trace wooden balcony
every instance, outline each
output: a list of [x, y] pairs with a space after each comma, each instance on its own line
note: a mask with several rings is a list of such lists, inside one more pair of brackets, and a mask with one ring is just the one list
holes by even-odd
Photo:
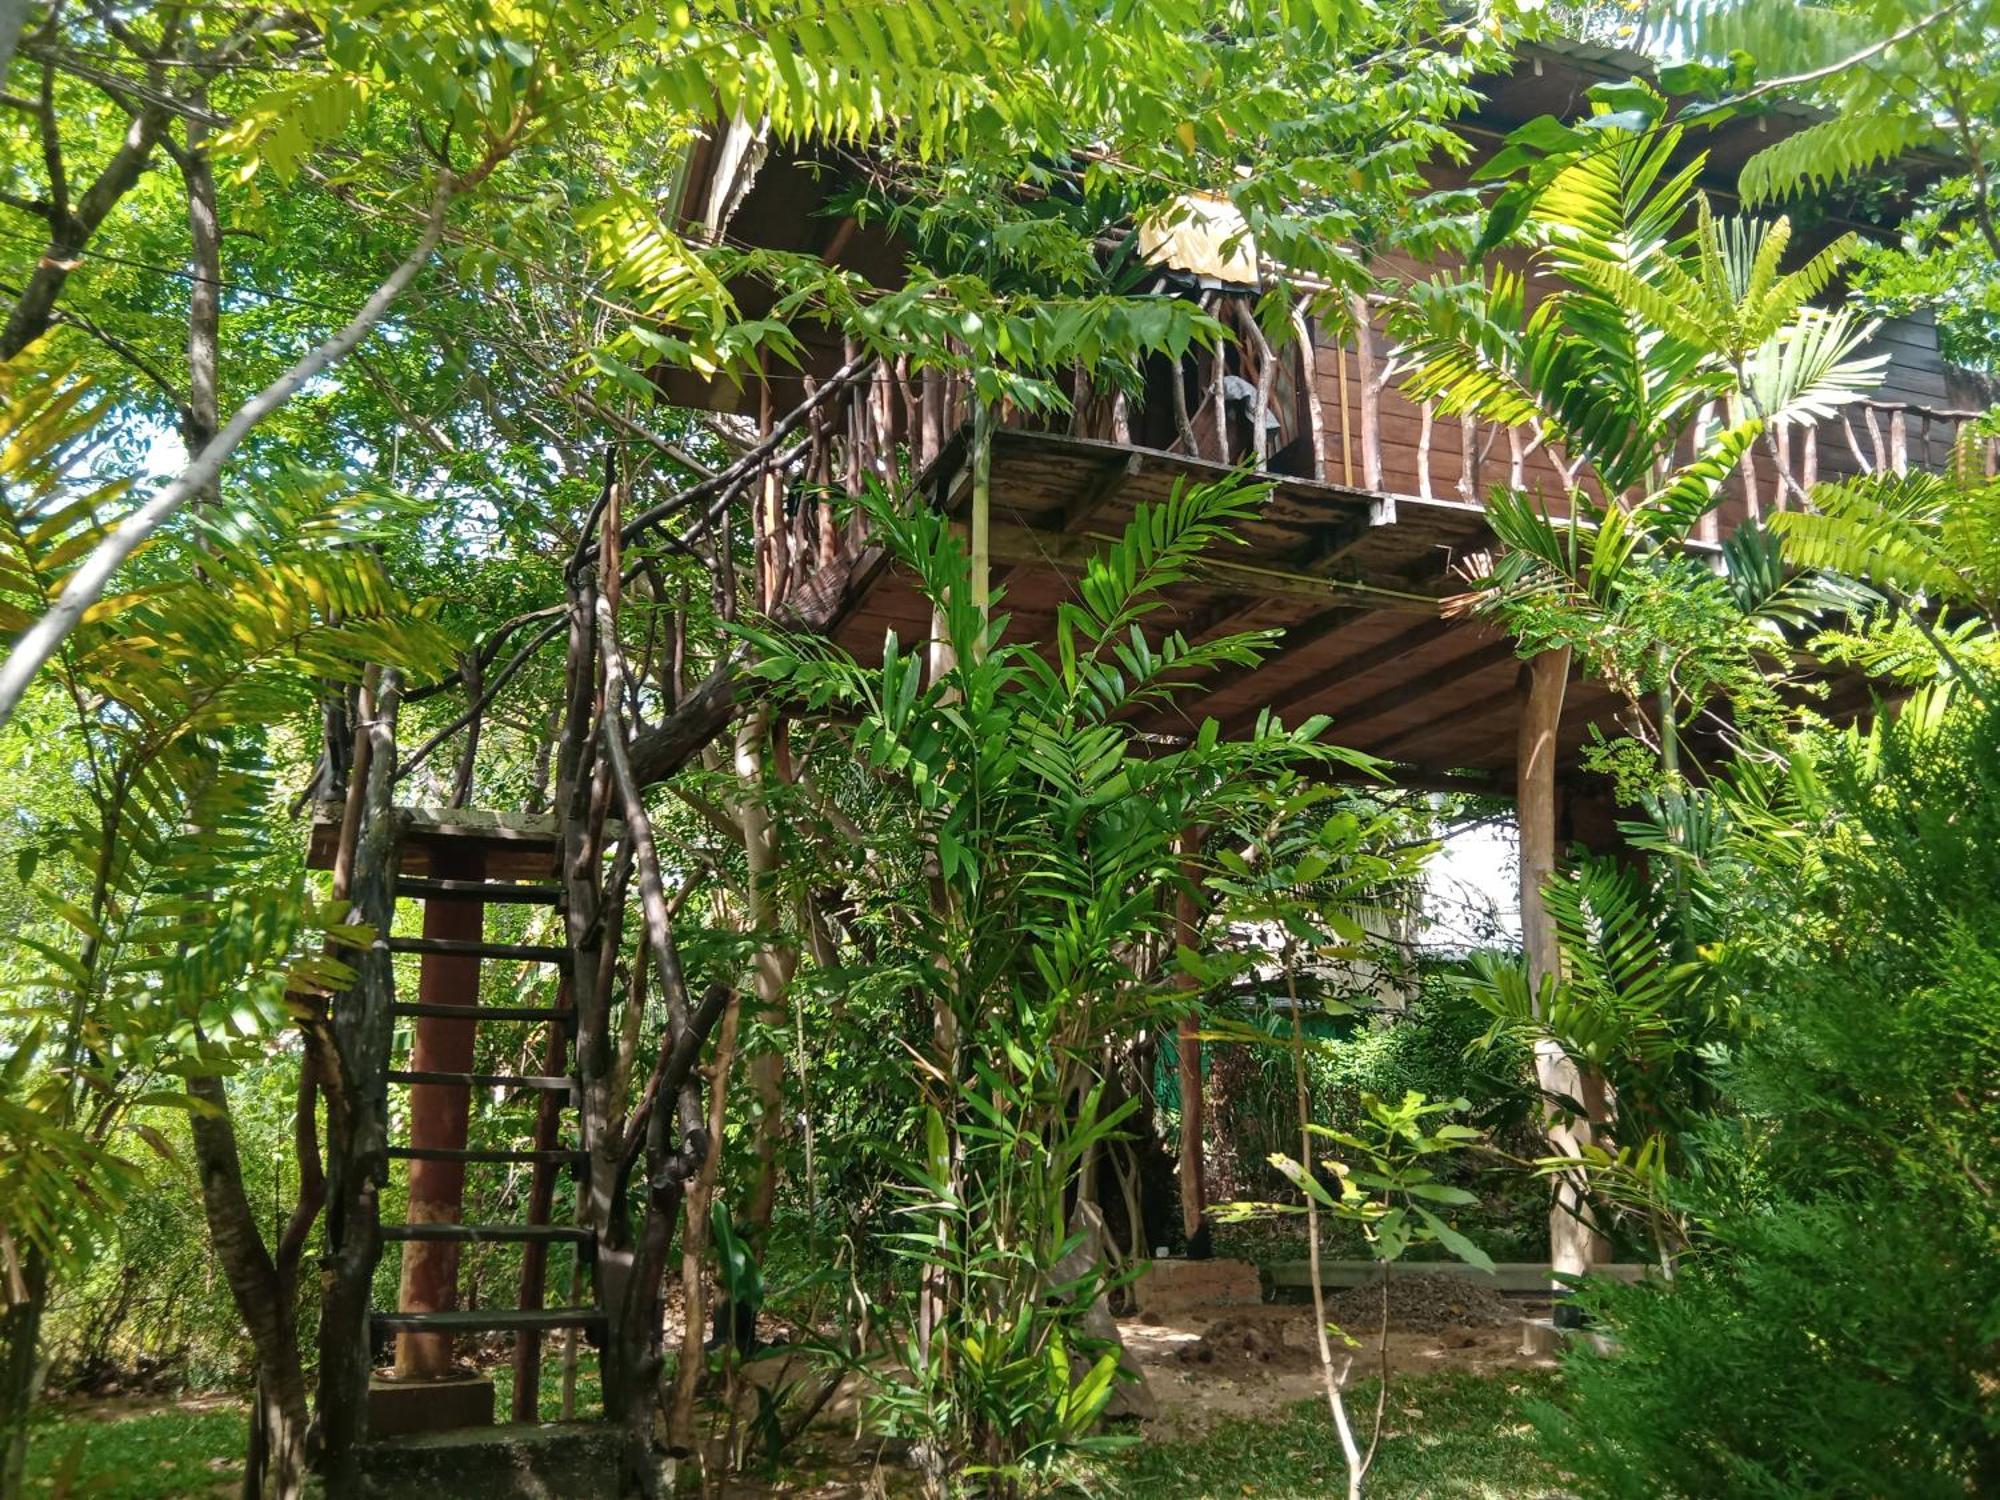
[[[1150, 363], [1140, 391], [1095, 390], [1079, 376], [1070, 388], [1071, 409], [1054, 421], [1009, 408], [999, 412], [993, 450], [991, 527], [995, 578], [1015, 639], [1044, 640], [1081, 564], [1143, 504], [1164, 498], [1176, 484], [1253, 473], [1274, 487], [1263, 513], [1174, 593], [1155, 624], [1193, 639], [1252, 628], [1279, 631], [1276, 651], [1255, 669], [1220, 673], [1183, 707], [1147, 717], [1140, 727], [1167, 739], [1188, 733], [1205, 714], [1240, 732], [1266, 708], [1290, 722], [1325, 712], [1340, 742], [1396, 761], [1414, 784], [1509, 787], [1516, 757], [1518, 659], [1490, 623], [1445, 618], [1440, 602], [1464, 589], [1469, 563], [1492, 544], [1480, 498], [1501, 483], [1541, 491], [1557, 508], [1572, 486], [1592, 484], [1529, 432], [1434, 416], [1399, 393], [1395, 360], [1373, 328], [1346, 347], [1299, 319], [1293, 339], [1275, 344], [1253, 330], [1247, 294], [1213, 289], [1192, 293], [1238, 337], [1221, 349]], [[844, 390], [821, 404], [759, 491], [759, 549], [779, 599], [824, 571], [848, 596], [831, 629], [863, 661], [878, 658], [888, 630], [907, 643], [928, 637], [931, 608], [894, 568], [828, 569], [867, 545], [857, 524], [837, 525], [838, 501], [871, 475], [885, 484], [913, 481], [926, 502], [961, 516], [969, 502], [969, 390], [959, 378], [849, 360]], [[1802, 486], [1852, 473], [1942, 465], [1970, 408], [1949, 406], [1942, 366], [1916, 333], [1891, 327], [1883, 339], [1902, 342], [1881, 393], [1824, 425], [1780, 434], [1777, 451]], [[1796, 503], [1759, 445], [1695, 540], [1711, 545], [1745, 518]], [[1580, 676], [1570, 690], [1561, 735], [1562, 762], [1572, 766], [1594, 725], [1609, 728], [1626, 705]], [[1839, 716], [1867, 708], [1866, 683], [1840, 681], [1822, 708]]]

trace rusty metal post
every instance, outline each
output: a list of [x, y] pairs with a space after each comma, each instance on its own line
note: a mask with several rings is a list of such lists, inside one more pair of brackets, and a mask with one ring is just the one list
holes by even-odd
[[[398, 1305], [402, 1311], [446, 1311], [456, 1306], [459, 1244], [448, 1241], [409, 1241], [404, 1244]], [[464, 1149], [468, 1136], [469, 1088], [462, 1084], [418, 1083], [409, 1087], [410, 1145], [419, 1148]], [[464, 1020], [426, 1015], [417, 1022], [411, 1065], [413, 1071], [467, 1073], [473, 1070], [476, 1023], [469, 1014]], [[407, 1219], [412, 1223], [460, 1221], [465, 1167], [459, 1161], [411, 1160]], [[421, 964], [419, 998], [425, 1005], [477, 1006], [481, 963], [475, 955], [424, 953]], [[452, 1338], [446, 1333], [399, 1332], [394, 1366], [398, 1379], [440, 1379], [451, 1375]], [[483, 901], [435, 894], [425, 901], [424, 937], [477, 943], [483, 936]], [[431, 875], [475, 881], [484, 878], [484, 856], [479, 850], [434, 847]]]

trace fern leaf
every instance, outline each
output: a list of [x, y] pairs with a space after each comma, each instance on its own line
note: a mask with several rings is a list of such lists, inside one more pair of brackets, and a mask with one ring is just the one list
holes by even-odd
[[1740, 189], [1746, 206], [1759, 206], [1828, 187], [1861, 174], [1919, 144], [1925, 135], [1913, 119], [1897, 113], [1853, 111], [1814, 124], [1754, 155], [1740, 175]]

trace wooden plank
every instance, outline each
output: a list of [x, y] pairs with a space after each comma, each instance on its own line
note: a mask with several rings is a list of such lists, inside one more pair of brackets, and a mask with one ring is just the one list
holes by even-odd
[[392, 1159], [445, 1161], [466, 1164], [529, 1164], [547, 1162], [557, 1165], [582, 1165], [588, 1162], [588, 1153], [578, 1150], [551, 1150], [545, 1151], [496, 1149], [492, 1150], [401, 1146], [393, 1145], [386, 1148], [386, 1155]]
[[436, 1017], [478, 1021], [505, 1022], [535, 1022], [552, 1021], [564, 1024], [573, 1024], [575, 1016], [573, 1009], [562, 1007], [523, 1007], [486, 1005], [470, 1006], [455, 1004], [429, 1004], [421, 1002], [394, 1002], [391, 1007], [391, 1016], [415, 1018]]
[[1119, 496], [1129, 482], [1141, 475], [1145, 470], [1144, 453], [1134, 450], [1121, 462], [1108, 465], [1075, 502], [1064, 510], [1054, 529], [1066, 533], [1076, 531], [1092, 520]]
[[1499, 640], [1449, 661], [1430, 671], [1378, 693], [1347, 709], [1332, 708], [1327, 710], [1333, 715], [1337, 734], [1351, 733], [1355, 729], [1444, 693], [1499, 664], [1516, 658], [1512, 640]]
[[[1277, 599], [1294, 598], [1325, 602], [1346, 598], [1358, 607], [1427, 616], [1436, 613], [1436, 600], [1410, 591], [1381, 588], [1346, 579], [1319, 577], [1276, 566], [1239, 563], [1216, 557], [1203, 557], [1192, 566], [1190, 574], [1204, 582], [1248, 596]], [[1065, 572], [1079, 572], [1107, 538], [1089, 534], [1065, 536], [996, 522], [992, 530], [992, 557], [999, 562], [1042, 567]]]
[[385, 1241], [396, 1242], [418, 1241], [473, 1243], [568, 1243], [589, 1244], [594, 1238], [593, 1231], [583, 1227], [540, 1224], [473, 1224], [445, 1222], [382, 1224], [381, 1235]]
[[397, 953], [433, 954], [561, 964], [568, 962], [571, 956], [568, 947], [545, 944], [521, 944], [423, 937], [392, 937], [387, 940], [389, 951]]
[[1441, 639], [1464, 627], [1456, 622], [1433, 618], [1412, 629], [1401, 632], [1389, 640], [1349, 658], [1334, 658], [1292, 690], [1237, 715], [1224, 726], [1224, 737], [1236, 737], [1255, 724], [1260, 713], [1267, 709], [1275, 715], [1282, 716], [1301, 704], [1327, 691], [1329, 675], [1338, 673], [1344, 680], [1352, 680], [1396, 662], [1412, 652]]
[[[504, 1088], [569, 1093], [575, 1090], [575, 1081], [567, 1076], [527, 1075], [427, 1070], [390, 1070], [386, 1076], [388, 1082], [410, 1085], [433, 1085]], [[463, 1011], [473, 1011], [476, 1007], [455, 1007]]]
[[437, 1333], [511, 1332], [596, 1327], [604, 1322], [604, 1313], [592, 1307], [558, 1307], [537, 1309], [504, 1308], [466, 1309], [426, 1312], [371, 1312], [370, 1321], [377, 1329]]
[[1286, 628], [1274, 650], [1252, 665], [1228, 665], [1203, 680], [1199, 703], [1176, 704], [1139, 724], [1140, 733], [1172, 733], [1192, 722], [1189, 715], [1211, 713], [1209, 706], [1250, 678], [1268, 672], [1294, 654], [1328, 641], [1364, 622], [1372, 623], [1379, 617], [1373, 612], [1358, 613], [1353, 606], [1342, 606], [1317, 612]]
[[554, 905], [560, 894], [560, 887], [554, 884], [431, 878], [412, 876], [398, 876], [394, 887], [396, 895], [415, 898], [450, 897], [473, 899], [492, 904], [535, 904]]
[[[1392, 759], [1401, 758], [1414, 748], [1451, 731], [1467, 736], [1476, 728], [1494, 743], [1511, 742], [1513, 731], [1509, 721], [1517, 692], [1511, 683], [1503, 691], [1467, 704], [1455, 706], [1442, 715], [1378, 741], [1370, 747], [1370, 753]], [[1434, 756], [1422, 759], [1436, 760]]]

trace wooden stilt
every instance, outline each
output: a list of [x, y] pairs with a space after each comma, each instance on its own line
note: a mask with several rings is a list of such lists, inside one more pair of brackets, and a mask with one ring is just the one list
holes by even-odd
[[[465, 1008], [465, 1020], [428, 1014], [417, 1021], [410, 1068], [417, 1073], [469, 1073], [473, 1066], [475, 1026], [470, 1014], [477, 1004], [481, 959], [476, 955], [431, 951], [422, 956], [419, 999], [428, 1006]], [[456, 1308], [459, 1245], [451, 1241], [410, 1241], [403, 1246], [399, 1312], [443, 1312]], [[464, 1084], [424, 1082], [410, 1087], [410, 1145], [415, 1148], [463, 1151], [468, 1138], [469, 1089]], [[418, 1224], [458, 1222], [462, 1210], [465, 1162], [425, 1158], [410, 1161], [408, 1220]], [[476, 943], [483, 937], [483, 901], [461, 895], [434, 895], [425, 902], [424, 939]], [[449, 1334], [403, 1330], [397, 1334], [395, 1368], [399, 1379], [439, 1379], [452, 1373], [452, 1339]], [[449, 879], [480, 881], [485, 867], [475, 848], [438, 852], [433, 873]]]
[[[1557, 818], [1556, 745], [1571, 656], [1566, 648], [1537, 655], [1524, 666], [1518, 748], [1517, 793], [1522, 934], [1531, 991], [1538, 997], [1560, 974], [1560, 954], [1555, 927], [1542, 893], [1556, 866]], [[1602, 1255], [1601, 1239], [1589, 1218], [1588, 1202], [1580, 1176], [1559, 1178], [1550, 1220], [1551, 1264], [1558, 1277], [1584, 1274]], [[1535, 1047], [1537, 1083], [1547, 1097], [1583, 1101], [1592, 1114], [1601, 1114], [1602, 1078], [1584, 1078], [1573, 1060], [1552, 1040], [1544, 1040]], [[1592, 1121], [1553, 1103], [1548, 1105], [1547, 1128], [1554, 1154], [1575, 1156], [1592, 1141]]]

